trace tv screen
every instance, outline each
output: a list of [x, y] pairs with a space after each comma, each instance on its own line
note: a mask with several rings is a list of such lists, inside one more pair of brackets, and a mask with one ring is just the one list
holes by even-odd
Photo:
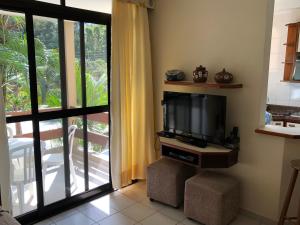
[[226, 96], [220, 96], [201, 94], [180, 93], [174, 92], [164, 92], [164, 98], [163, 102], [164, 110], [164, 131], [176, 134], [176, 135], [190, 137], [203, 140], [211, 143], [220, 144], [224, 144], [225, 138], [226, 103]]

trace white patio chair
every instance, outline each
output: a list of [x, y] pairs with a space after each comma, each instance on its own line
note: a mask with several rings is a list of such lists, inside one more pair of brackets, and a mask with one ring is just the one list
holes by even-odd
[[23, 214], [24, 212], [24, 194], [25, 190], [24, 189], [26, 184], [31, 184], [36, 181], [35, 174], [34, 149], [33, 144], [33, 139], [29, 138], [19, 138], [15, 139], [11, 138], [9, 142], [10, 162], [11, 171], [10, 169], [11, 187], [16, 186], [19, 204], [20, 213]]
[[[45, 185], [45, 180], [47, 168], [50, 166], [60, 166], [64, 165], [64, 157], [63, 153], [51, 153], [51, 150], [47, 150], [49, 151], [45, 151], [45, 153], [43, 157], [43, 174], [44, 182], [43, 182]], [[77, 129], [77, 126], [75, 125], [71, 125], [68, 129], [69, 150], [69, 155], [70, 171], [73, 178], [74, 184], [76, 188], [77, 186], [77, 182], [75, 170], [72, 157], [73, 149], [74, 136]]]
[[12, 128], [7, 126], [7, 134], [8, 138], [13, 138], [13, 129]]

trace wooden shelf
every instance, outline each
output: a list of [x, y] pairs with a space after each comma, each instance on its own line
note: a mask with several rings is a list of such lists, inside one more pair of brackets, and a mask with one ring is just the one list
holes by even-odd
[[208, 82], [204, 83], [196, 83], [192, 81], [165, 81], [165, 84], [168, 85], [186, 86], [197, 87], [212, 89], [232, 89], [243, 88], [243, 84], [234, 83], [226, 84], [212, 83]]
[[198, 167], [199, 168], [228, 168], [234, 165], [238, 162], [238, 150], [233, 150], [225, 148], [222, 146], [213, 145], [209, 145], [205, 148], [202, 148], [187, 144], [172, 138], [168, 138], [160, 137], [161, 155], [166, 158], [171, 159], [183, 163]]
[[296, 26], [300, 25], [300, 22], [295, 22], [297, 23], [289, 23], [284, 26]]
[[188, 144], [180, 141], [174, 138], [159, 137], [161, 145], [162, 144], [166, 144], [174, 147], [175, 146], [179, 149], [188, 151], [194, 153], [198, 154], [199, 153], [229, 153], [233, 151], [232, 149], [229, 149], [222, 146], [214, 145], [208, 145], [207, 147], [203, 148]]
[[288, 47], [295, 47], [297, 45], [294, 43], [284, 43], [283, 45], [287, 46]]
[[279, 82], [293, 83], [300, 83], [300, 81], [296, 80], [282, 80]]

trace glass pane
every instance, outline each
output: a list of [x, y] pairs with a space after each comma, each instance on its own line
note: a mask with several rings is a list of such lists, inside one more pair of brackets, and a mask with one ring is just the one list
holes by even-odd
[[10, 165], [11, 169], [10, 173], [11, 185], [12, 196], [11, 196], [13, 212], [13, 216], [17, 216], [31, 211], [37, 209], [37, 203], [36, 180], [35, 174], [34, 151], [34, 141], [32, 137], [32, 122], [23, 122], [21, 123], [15, 123], [7, 124], [7, 127], [10, 158]]
[[107, 30], [105, 25], [100, 25], [87, 23], [85, 26], [85, 37], [86, 59], [86, 88], [87, 102], [87, 106], [91, 106], [108, 105], [108, 92], [107, 58], [107, 45], [106, 34]]
[[1, 28], [0, 37], [0, 86], [4, 85], [4, 97], [7, 116], [12, 116], [29, 114], [31, 108], [28, 64], [27, 43], [26, 32], [25, 15], [23, 14], [14, 13], [0, 10], [0, 30]]
[[92, 189], [105, 184], [109, 183], [109, 113], [101, 113], [99, 114], [93, 114], [87, 116], [88, 120], [88, 150], [89, 172], [89, 188]]
[[43, 183], [44, 191], [45, 205], [47, 205], [65, 198], [65, 181], [64, 168], [63, 139], [62, 120], [61, 119], [57, 120], [53, 120], [45, 121], [40, 122], [41, 149], [42, 153], [42, 163]]
[[100, 12], [111, 14], [112, 10], [112, 0], [84, 0], [86, 1], [80, 0], [66, 0], [66, 5], [71, 7], [83, 9]]
[[72, 21], [64, 21], [65, 29], [65, 44], [66, 64], [67, 88], [68, 104], [68, 108], [78, 108], [82, 107], [82, 87], [81, 78], [80, 43], [80, 23]]
[[58, 29], [58, 20], [49, 18], [41, 17], [34, 16], [34, 25], [35, 45], [37, 70], [37, 79], [38, 99], [39, 107], [40, 111], [50, 110], [56, 110], [61, 108], [61, 88], [60, 67], [59, 52]]
[[83, 152], [84, 146], [83, 139], [83, 122], [82, 117], [73, 117], [68, 120], [69, 125], [68, 130], [69, 141], [70, 157], [70, 169], [71, 191], [71, 196], [81, 193], [85, 191], [84, 168], [84, 160], [83, 156], [84, 150]]

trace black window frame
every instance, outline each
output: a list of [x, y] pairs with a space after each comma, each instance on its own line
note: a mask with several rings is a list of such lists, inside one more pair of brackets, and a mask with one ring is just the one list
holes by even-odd
[[[95, 198], [113, 191], [111, 175], [111, 159], [109, 162], [109, 183], [95, 189], [89, 190], [88, 183], [88, 164], [87, 115], [92, 114], [109, 113], [109, 147], [110, 145], [111, 122], [110, 113], [110, 87], [111, 55], [111, 14], [97, 12], [65, 6], [65, 0], [61, 0], [61, 5], [57, 5], [43, 2], [23, 0], [12, 0], [8, 1], [0, 1], [0, 10], [10, 11], [25, 14], [28, 51], [29, 72], [31, 99], [31, 107], [32, 111], [30, 115], [12, 116], [6, 118], [7, 123], [15, 123], [19, 122], [32, 121], [33, 127], [35, 161], [38, 203], [37, 209], [25, 214], [16, 217], [17, 220], [23, 224], [29, 224], [51, 216], [62, 211], [76, 206], [91, 199]], [[36, 69], [33, 18], [33, 16], [40, 16], [58, 19], [60, 59], [61, 71], [62, 109], [50, 112], [39, 112], [38, 105], [38, 101]], [[44, 206], [44, 202], [42, 178], [42, 165], [40, 143], [40, 135], [39, 122], [52, 119], [63, 119], [64, 147], [66, 191], [66, 199]], [[100, 24], [106, 26], [107, 34], [107, 68], [108, 82], [107, 86], [108, 94], [108, 105], [100, 106], [87, 107], [86, 102], [85, 61], [84, 24], [86, 23]], [[82, 99], [83, 99], [82, 108], [77, 108], [67, 109], [66, 78], [64, 38], [64, 20], [70, 20], [80, 23], [81, 57]], [[85, 189], [85, 192], [71, 197], [70, 190], [69, 164], [68, 155], [67, 117], [83, 116], [84, 140]]]

